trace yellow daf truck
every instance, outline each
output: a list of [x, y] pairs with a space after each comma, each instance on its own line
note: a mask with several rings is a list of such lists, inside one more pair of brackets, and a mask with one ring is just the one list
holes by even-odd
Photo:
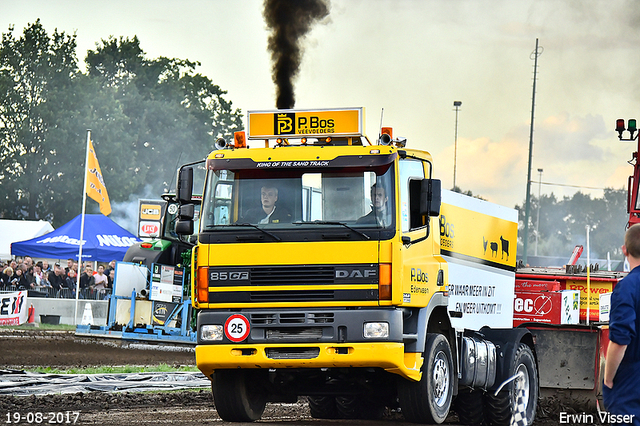
[[[485, 419], [489, 424], [508, 425], [513, 416], [524, 416], [530, 425], [535, 415], [538, 392], [538, 371], [532, 338], [528, 330], [512, 328], [517, 236], [517, 211], [441, 189], [440, 181], [433, 178], [435, 165], [429, 153], [409, 148], [405, 138], [394, 138], [391, 128], [383, 128], [377, 140], [371, 142], [363, 133], [363, 108], [348, 109], [249, 111], [247, 132], [237, 133], [231, 143], [220, 140], [206, 160], [207, 175], [192, 263], [192, 302], [197, 311], [196, 365], [211, 381], [217, 414], [226, 421], [252, 421], [261, 418], [266, 402], [292, 401], [306, 395], [313, 418], [370, 418], [380, 416], [385, 407], [399, 408], [407, 420], [419, 423], [442, 423], [453, 408], [463, 423], [475, 424]], [[192, 170], [184, 166], [179, 172], [177, 193], [181, 203], [178, 231], [188, 235], [193, 231]]]

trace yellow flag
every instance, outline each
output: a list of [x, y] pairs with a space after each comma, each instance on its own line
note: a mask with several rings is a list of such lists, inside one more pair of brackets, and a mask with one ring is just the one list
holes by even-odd
[[92, 141], [89, 141], [89, 149], [87, 169], [87, 185], [86, 189], [87, 195], [100, 204], [100, 212], [107, 217], [111, 212], [111, 208], [109, 199], [106, 188], [100, 168]]

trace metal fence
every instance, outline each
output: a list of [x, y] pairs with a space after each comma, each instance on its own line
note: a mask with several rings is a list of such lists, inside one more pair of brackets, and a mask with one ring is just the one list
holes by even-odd
[[[65, 299], [76, 299], [76, 293], [75, 289], [62, 288], [58, 290], [51, 287], [40, 287], [37, 289], [27, 289], [14, 286], [7, 286], [0, 289], [5, 292], [12, 292], [24, 290], [28, 290], [28, 296], [31, 297], [54, 298]], [[85, 300], [104, 300], [108, 299], [111, 293], [111, 289], [105, 289], [95, 290], [97, 289], [82, 288], [79, 293], [78, 298]]]

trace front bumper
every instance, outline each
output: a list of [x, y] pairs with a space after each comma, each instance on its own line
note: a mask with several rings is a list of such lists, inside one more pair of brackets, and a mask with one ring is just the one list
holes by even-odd
[[[420, 380], [422, 360], [422, 353], [405, 353], [403, 329], [403, 312], [395, 308], [320, 308], [250, 309], [233, 311], [227, 310], [201, 310], [198, 314], [198, 345], [196, 349], [196, 365], [208, 377], [217, 369], [255, 368], [278, 369], [307, 368], [334, 368], [353, 367], [380, 368], [412, 380]], [[247, 332], [236, 341], [226, 332], [220, 341], [203, 341], [202, 326], [209, 325], [227, 325], [232, 317], [243, 317], [243, 329]], [[364, 324], [372, 322], [388, 324], [388, 336], [384, 338], [366, 338], [363, 330]]]
[[421, 376], [420, 370], [423, 360], [421, 353], [405, 353], [403, 343], [372, 342], [368, 343], [260, 345], [242, 344], [198, 345], [195, 350], [197, 367], [209, 378], [216, 369], [259, 368], [276, 369], [311, 368], [341, 368], [376, 367], [401, 376], [410, 380], [419, 381]]

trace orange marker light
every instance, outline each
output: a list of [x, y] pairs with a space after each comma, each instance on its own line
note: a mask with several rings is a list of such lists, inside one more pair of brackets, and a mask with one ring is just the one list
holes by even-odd
[[382, 264], [382, 262], [379, 266], [379, 300], [392, 300], [392, 271], [391, 264]]
[[197, 301], [200, 303], [208, 303], [208, 286], [209, 282], [208, 280], [209, 276], [208, 271], [208, 267], [199, 267], [197, 273]]

